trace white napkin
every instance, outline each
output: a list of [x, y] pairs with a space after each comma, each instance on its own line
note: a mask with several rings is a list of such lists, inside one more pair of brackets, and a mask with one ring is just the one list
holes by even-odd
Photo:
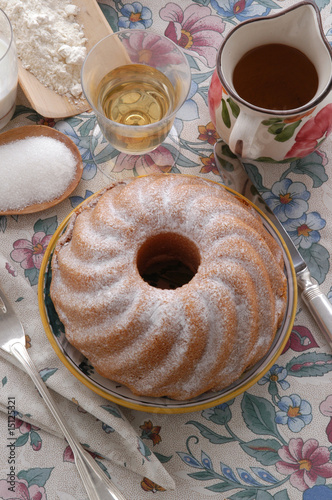
[[[10, 300], [29, 338], [28, 352], [40, 373], [47, 377], [46, 382], [71, 429], [81, 443], [88, 446], [89, 450], [93, 451], [115, 463], [148, 478], [166, 489], [175, 489], [174, 481], [153, 453], [147, 449], [122, 413], [121, 408], [94, 393], [78, 381], [65, 367], [58, 358], [49, 343], [39, 315], [36, 287], [31, 287], [20, 272], [13, 269], [13, 264], [8, 262], [4, 256], [0, 253], [0, 288]], [[57, 425], [34, 385], [15, 358], [0, 350], [0, 410], [7, 413], [8, 398], [15, 396], [16, 409], [20, 418], [55, 435], [61, 435]]]

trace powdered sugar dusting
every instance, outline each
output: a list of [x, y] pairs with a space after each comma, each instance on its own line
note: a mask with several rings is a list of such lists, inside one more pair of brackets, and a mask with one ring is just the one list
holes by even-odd
[[[139, 178], [108, 190], [101, 196], [95, 206], [82, 211], [75, 222], [73, 235], [67, 245], [58, 245], [52, 264], [54, 275], [52, 282], [51, 295], [70, 341], [88, 357], [99, 373], [130, 388], [136, 394], [151, 396], [167, 396], [176, 399], [188, 399], [209, 390], [219, 390], [233, 382], [269, 348], [284, 311], [286, 282], [281, 269], [273, 256], [274, 244], [255, 214], [221, 187], [204, 180], [183, 175], [162, 174]], [[200, 257], [200, 262], [195, 276], [186, 284], [174, 290], [165, 290], [152, 287], [140, 277], [137, 265], [137, 255], [144, 242], [161, 233], [181, 235], [196, 244]]]

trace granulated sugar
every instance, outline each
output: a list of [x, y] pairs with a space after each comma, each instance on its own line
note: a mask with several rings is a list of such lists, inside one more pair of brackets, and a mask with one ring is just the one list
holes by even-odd
[[63, 194], [75, 176], [76, 166], [76, 160], [69, 148], [59, 140], [43, 136], [28, 138], [11, 142], [0, 146], [0, 211], [19, 210], [36, 203], [41, 203], [54, 200]]
[[62, 95], [66, 95], [70, 98], [81, 98], [82, 90], [80, 79], [80, 73], [82, 64], [86, 55], [85, 39], [83, 29], [77, 22], [76, 17], [79, 11], [78, 7], [69, 0], [0, 0], [0, 8], [4, 10], [12, 23], [18, 55], [22, 63], [23, 68], [28, 70], [44, 85]]

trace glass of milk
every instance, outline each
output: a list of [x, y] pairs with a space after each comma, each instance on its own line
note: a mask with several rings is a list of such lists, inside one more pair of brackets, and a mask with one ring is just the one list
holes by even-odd
[[17, 89], [18, 74], [18, 70], [16, 49], [12, 27], [8, 18], [4, 11], [0, 9], [0, 129], [4, 128], [12, 117], [15, 109], [15, 105]]

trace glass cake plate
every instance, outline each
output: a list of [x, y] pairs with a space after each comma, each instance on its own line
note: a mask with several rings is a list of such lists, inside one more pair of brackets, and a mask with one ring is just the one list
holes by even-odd
[[75, 348], [66, 339], [64, 328], [58, 317], [52, 302], [49, 291], [52, 277], [51, 260], [54, 248], [59, 238], [63, 232], [72, 214], [80, 208], [78, 207], [70, 213], [58, 228], [54, 234], [45, 253], [40, 271], [38, 290], [40, 315], [48, 338], [55, 352], [67, 369], [82, 383], [87, 387], [104, 398], [120, 405], [137, 410], [149, 412], [174, 414], [198, 411], [221, 404], [233, 398], [247, 390], [261, 378], [273, 365], [284, 349], [291, 332], [296, 313], [297, 299], [297, 285], [295, 271], [287, 248], [280, 235], [274, 226], [258, 208], [245, 198], [226, 187], [229, 192], [241, 198], [254, 207], [261, 217], [265, 227], [282, 248], [285, 264], [285, 273], [287, 280], [287, 288], [288, 297], [286, 310], [283, 322], [276, 334], [274, 341], [267, 354], [258, 362], [231, 385], [219, 392], [208, 392], [189, 400], [177, 401], [165, 397], [157, 398], [137, 396], [124, 386], [103, 377], [97, 373], [87, 359]]

